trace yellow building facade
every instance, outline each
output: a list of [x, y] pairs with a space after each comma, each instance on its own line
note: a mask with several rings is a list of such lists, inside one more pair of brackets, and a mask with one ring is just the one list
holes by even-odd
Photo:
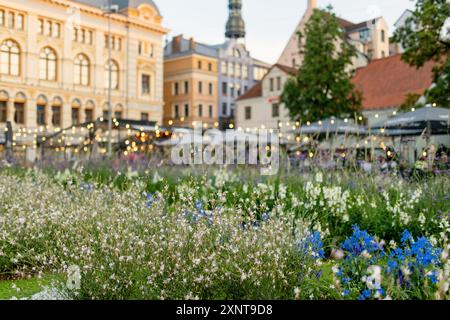
[[219, 114], [218, 105], [218, 59], [214, 57], [201, 49], [201, 44], [195, 43], [193, 39], [187, 40], [178, 35], [166, 48], [169, 52], [165, 57], [164, 66], [164, 124], [183, 127], [191, 127], [197, 123], [202, 122], [205, 127], [218, 127]]
[[161, 123], [163, 116], [163, 36], [168, 32], [161, 24], [162, 18], [157, 8], [152, 1], [134, 1], [139, 5], [131, 7], [120, 5], [115, 6], [115, 12], [110, 15], [110, 19], [101, 6], [101, 1], [37, 0], [24, 0], [18, 1], [0, 0], [0, 127], [4, 127], [9, 120], [13, 125], [14, 129], [21, 128], [28, 130], [52, 130], [92, 121], [98, 118], [107, 116], [109, 84], [109, 73], [111, 76], [113, 118], [155, 121]]

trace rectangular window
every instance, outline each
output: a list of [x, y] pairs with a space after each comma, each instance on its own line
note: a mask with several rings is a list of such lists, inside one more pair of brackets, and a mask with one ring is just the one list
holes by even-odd
[[22, 14], [18, 14], [17, 17], [16, 26], [18, 30], [23, 30], [24, 28], [24, 15]]
[[149, 114], [147, 113], [141, 113], [141, 121], [149, 121]]
[[122, 119], [122, 112], [120, 111], [115, 111], [114, 116], [115, 119]]
[[7, 120], [7, 101], [0, 101], [0, 121], [1, 123], [5, 123]]
[[61, 108], [58, 106], [53, 106], [52, 109], [52, 125], [55, 126], [59, 127], [61, 124]]
[[280, 91], [281, 89], [281, 77], [277, 77], [277, 90]]
[[118, 38], [117, 43], [117, 50], [120, 51], [122, 50], [122, 39], [120, 38]]
[[25, 103], [20, 103], [16, 102], [17, 103], [14, 103], [15, 112], [14, 117], [14, 121], [18, 124], [25, 124], [24, 104]]
[[147, 95], [150, 94], [150, 81], [151, 83], [150, 75], [143, 74], [142, 77], [142, 85], [141, 83], [142, 89], [142, 93]]
[[90, 45], [92, 45], [93, 41], [93, 33], [92, 31], [88, 31], [86, 35], [86, 43]]
[[198, 107], [198, 115], [199, 117], [203, 117], [203, 105], [200, 104]]
[[142, 55], [143, 44], [142, 41], [139, 41], [138, 48], [138, 54], [141, 55]]
[[272, 107], [272, 117], [278, 117], [280, 116], [279, 109], [279, 104], [273, 104]]
[[174, 118], [176, 119], [180, 118], [179, 105], [175, 105], [174, 108]]
[[4, 26], [5, 24], [5, 12], [4, 10], [0, 10], [0, 26]]
[[53, 37], [58, 38], [60, 37], [61, 31], [61, 27], [60, 23], [56, 23], [54, 24], [53, 33]]
[[44, 21], [43, 19], [39, 19], [39, 24], [38, 22], [39, 26], [38, 33], [42, 35], [43, 35], [44, 29]]
[[15, 13], [11, 12], [9, 12], [8, 17], [8, 24], [7, 24], [9, 28], [13, 29], [14, 28], [15, 20]]
[[229, 73], [231, 77], [234, 77], [235, 73], [235, 63], [231, 63], [230, 66], [230, 71]]
[[385, 42], [385, 31], [383, 30], [381, 30], [381, 41], [384, 42]]
[[85, 112], [85, 121], [88, 122], [92, 122], [93, 120], [93, 110], [91, 109], [86, 109]]
[[179, 95], [179, 83], [175, 82], [177, 83], [174, 83], [174, 94], [175, 96]]
[[212, 71], [212, 65], [210, 62], [208, 65], [208, 71]]
[[248, 71], [248, 66], [244, 65], [243, 68], [243, 77], [244, 79], [248, 79], [249, 72]]
[[246, 108], [245, 106], [245, 120], [251, 120], [252, 113], [251, 110], [252, 112], [251, 106], [247, 106]]
[[223, 61], [222, 63], [221, 61], [221, 71], [223, 75], [226, 75], [227, 73], [227, 62]]
[[222, 115], [226, 116], [228, 113], [228, 107], [227, 103], [223, 103], [222, 106]]
[[190, 82], [186, 81], [184, 83], [184, 92], [185, 94], [189, 94], [189, 83]]
[[52, 22], [50, 21], [46, 21], [45, 23], [45, 27], [44, 34], [47, 36], [51, 36], [52, 34]]
[[270, 91], [273, 92], [274, 90], [274, 79], [272, 78], [270, 78]]
[[71, 114], [72, 124], [73, 125], [78, 125], [79, 123], [79, 108], [72, 108]]
[[209, 118], [213, 118], [213, 107], [211, 104], [209, 107]]
[[213, 84], [211, 83], [209, 83], [209, 95], [213, 95]]
[[45, 105], [37, 105], [37, 124], [41, 126], [42, 126], [46, 125], [45, 116]]
[[198, 91], [201, 95], [203, 92], [202, 93], [203, 90], [203, 84], [200, 80], [198, 83]]
[[228, 86], [227, 82], [222, 82], [222, 93], [223, 95], [227, 95], [228, 93]]
[[73, 40], [74, 42], [78, 42], [78, 29], [76, 28], [74, 28], [73, 33]]
[[198, 61], [198, 69], [201, 70], [202, 68], [202, 61]]
[[230, 93], [231, 97], [235, 97], [235, 90], [234, 86], [231, 86], [230, 89]]
[[190, 105], [186, 104], [185, 103], [184, 110], [185, 117], [189, 117], [189, 106]]
[[242, 74], [242, 66], [240, 63], [237, 67], [237, 77], [240, 78], [241, 78]]
[[81, 31], [81, 36], [80, 43], [83, 43], [83, 45], [86, 41], [86, 31], [87, 30], [83, 29]]

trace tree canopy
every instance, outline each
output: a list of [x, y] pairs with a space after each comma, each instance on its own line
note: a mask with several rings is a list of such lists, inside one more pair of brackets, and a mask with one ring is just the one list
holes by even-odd
[[436, 64], [433, 70], [433, 78], [434, 86], [427, 91], [425, 95], [428, 103], [435, 103], [440, 106], [450, 108], [450, 27], [448, 24], [450, 16], [450, 2], [447, 0], [418, 0], [416, 4], [416, 8], [411, 17], [407, 19], [405, 25], [397, 29], [394, 35], [394, 41], [401, 44], [405, 50], [402, 59], [409, 64], [418, 68], [422, 67], [426, 63], [433, 60]]
[[355, 70], [351, 70], [353, 60], [357, 54], [355, 48], [345, 40], [345, 31], [341, 28], [330, 6], [325, 10], [315, 10], [305, 28], [305, 35], [299, 33], [300, 39], [306, 38], [301, 54], [305, 57], [296, 77], [292, 77], [286, 84], [281, 98], [290, 112], [292, 118], [307, 121], [316, 121], [333, 116], [338, 117], [351, 117], [360, 113], [361, 105], [361, 94], [356, 91], [351, 80]]

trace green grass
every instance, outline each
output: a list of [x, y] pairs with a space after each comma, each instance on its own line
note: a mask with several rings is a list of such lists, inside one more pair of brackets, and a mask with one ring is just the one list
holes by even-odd
[[42, 291], [45, 286], [50, 287], [53, 281], [61, 281], [62, 277], [59, 275], [45, 275], [41, 278], [22, 279], [14, 280], [0, 280], [0, 300], [9, 300], [14, 297], [18, 299], [25, 298], [29, 298], [33, 295]]

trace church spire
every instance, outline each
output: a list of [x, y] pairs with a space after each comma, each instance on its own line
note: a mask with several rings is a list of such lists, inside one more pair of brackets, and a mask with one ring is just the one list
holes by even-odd
[[245, 23], [242, 17], [241, 11], [242, 7], [242, 0], [229, 0], [229, 17], [228, 21], [226, 25], [226, 32], [225, 34], [227, 38], [235, 39], [244, 38], [246, 34], [245, 27]]

